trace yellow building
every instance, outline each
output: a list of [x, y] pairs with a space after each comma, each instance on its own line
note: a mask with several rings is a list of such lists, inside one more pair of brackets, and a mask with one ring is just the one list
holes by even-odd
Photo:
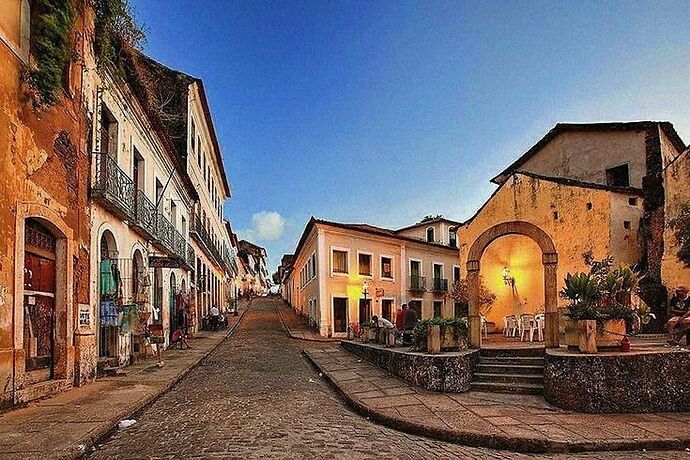
[[664, 183], [666, 196], [665, 205], [664, 251], [661, 272], [663, 283], [670, 292], [677, 286], [681, 285], [690, 286], [690, 267], [686, 266], [678, 257], [679, 244], [676, 239], [675, 232], [669, 225], [672, 220], [678, 217], [683, 206], [690, 205], [690, 150], [686, 150], [672, 162], [668, 164], [664, 171]]
[[[322, 336], [344, 337], [350, 324], [367, 322], [373, 314], [393, 320], [397, 311], [404, 302], [419, 313], [420, 318], [454, 315], [454, 303], [447, 298], [449, 285], [460, 276], [457, 249], [437, 241], [429, 242], [425, 238], [404, 235], [410, 228], [396, 231], [364, 224], [345, 224], [312, 218], [306, 226], [291, 262], [291, 268], [283, 282], [283, 292], [286, 299], [297, 311], [307, 317]], [[429, 225], [427, 221], [414, 226], [424, 228], [423, 236], [427, 227], [448, 225], [439, 221]]]

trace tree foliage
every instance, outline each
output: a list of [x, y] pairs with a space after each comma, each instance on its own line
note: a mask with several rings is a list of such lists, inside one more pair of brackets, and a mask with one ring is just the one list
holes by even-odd
[[[464, 279], [454, 282], [449, 291], [448, 296], [455, 301], [463, 303], [468, 306], [469, 302], [469, 283], [467, 279]], [[480, 277], [479, 292], [479, 307], [480, 313], [486, 315], [496, 302], [496, 295], [487, 288], [484, 283], [483, 278]]]
[[95, 14], [95, 30], [94, 45], [97, 62], [99, 67], [110, 66], [117, 70], [121, 67], [123, 60], [122, 52], [123, 46], [132, 46], [139, 49], [144, 44], [146, 36], [144, 27], [138, 24], [135, 20], [129, 0], [93, 0], [93, 6]]

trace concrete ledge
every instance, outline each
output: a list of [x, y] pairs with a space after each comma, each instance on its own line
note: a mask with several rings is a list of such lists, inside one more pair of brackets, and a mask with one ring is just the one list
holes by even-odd
[[438, 354], [429, 354], [409, 351], [405, 348], [386, 348], [380, 345], [369, 344], [353, 341], [345, 340], [340, 342], [342, 348], [356, 355], [366, 359], [382, 369], [407, 381], [419, 387], [434, 391], [447, 392], [469, 392], [473, 373], [479, 359], [479, 350], [471, 350]]
[[590, 355], [566, 351], [562, 349], [547, 350], [545, 358], [544, 383], [544, 394], [547, 401], [559, 407], [580, 412], [595, 413], [627, 413], [678, 412], [690, 410], [690, 386], [687, 381], [690, 376], [690, 351], [676, 348], [636, 351], [625, 353], [602, 353]]

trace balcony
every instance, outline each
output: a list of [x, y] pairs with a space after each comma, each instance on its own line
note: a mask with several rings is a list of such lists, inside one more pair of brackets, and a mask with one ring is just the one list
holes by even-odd
[[135, 208], [135, 218], [131, 224], [134, 229], [148, 238], [153, 239], [157, 238], [156, 229], [156, 210], [155, 206], [141, 190], [137, 190]]
[[175, 249], [174, 234], [176, 232], [173, 226], [167, 218], [163, 214], [158, 214], [156, 222], [156, 229], [157, 243], [164, 248], [167, 252], [171, 253], [175, 253]]
[[191, 235], [195, 237], [200, 245], [205, 251], [208, 256], [216, 261], [219, 266], [223, 266], [223, 258], [219, 250], [204, 227], [199, 216], [194, 214], [191, 220], [190, 231]]
[[425, 291], [426, 289], [426, 279], [425, 277], [417, 276], [411, 276], [410, 279], [410, 285], [409, 290], [419, 292]]
[[433, 286], [432, 291], [438, 293], [443, 293], [448, 292], [448, 281], [447, 279], [437, 278], [433, 278]]
[[134, 218], [135, 214], [135, 185], [132, 179], [117, 164], [115, 160], [106, 153], [94, 153], [96, 164], [96, 174], [92, 186], [92, 194], [93, 198], [111, 212], [123, 220], [130, 220]]
[[186, 262], [189, 267], [193, 270], [195, 270], [196, 256], [194, 249], [187, 242], [186, 255]]

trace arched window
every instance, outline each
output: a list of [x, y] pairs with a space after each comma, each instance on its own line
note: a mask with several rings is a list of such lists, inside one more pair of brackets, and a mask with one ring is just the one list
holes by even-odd
[[435, 242], [435, 231], [434, 227], [428, 227], [426, 230], [426, 241], [429, 242]]

